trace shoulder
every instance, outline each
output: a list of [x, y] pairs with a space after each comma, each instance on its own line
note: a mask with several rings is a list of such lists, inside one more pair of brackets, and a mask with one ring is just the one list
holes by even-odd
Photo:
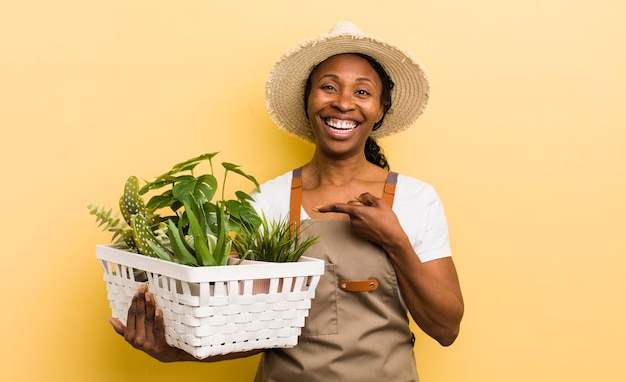
[[282, 189], [286, 187], [289, 188], [291, 187], [292, 171], [289, 171], [265, 182], [260, 185], [260, 190], [259, 194], [268, 193], [267, 191], [274, 191]]
[[421, 260], [426, 261], [450, 256], [447, 222], [443, 206], [433, 186], [418, 179], [406, 176], [399, 175], [396, 188], [393, 209], [401, 225], [407, 234]]
[[402, 175], [398, 175], [398, 177], [393, 205], [393, 209], [396, 214], [405, 218], [405, 220], [411, 221], [420, 220], [419, 217], [431, 214], [434, 206], [435, 211], [440, 209], [441, 202], [433, 186], [421, 180], [407, 176]]
[[432, 185], [418, 179], [400, 174], [398, 176], [396, 190], [396, 197], [394, 202], [405, 203], [420, 204], [432, 202], [433, 199], [438, 199], [437, 193]]

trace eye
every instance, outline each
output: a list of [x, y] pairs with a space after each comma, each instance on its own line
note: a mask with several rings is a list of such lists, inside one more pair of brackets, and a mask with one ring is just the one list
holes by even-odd
[[332, 85], [322, 85], [321, 88], [322, 90], [331, 91], [335, 90], [335, 87]]
[[368, 96], [371, 94], [368, 91], [364, 90], [360, 90], [356, 91], [356, 94], [360, 96]]

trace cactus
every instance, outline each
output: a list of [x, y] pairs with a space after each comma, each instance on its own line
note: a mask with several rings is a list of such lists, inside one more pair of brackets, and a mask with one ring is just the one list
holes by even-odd
[[128, 230], [123, 231], [121, 235], [122, 240], [128, 248], [135, 252], [139, 252], [139, 250], [137, 246], [134, 238], [132, 229], [126, 229]]
[[132, 215], [131, 220], [131, 224], [133, 231], [134, 240], [139, 250], [139, 252], [145, 255], [162, 259], [168, 261], [175, 261], [172, 257], [170, 252], [162, 245], [154, 234], [149, 225], [147, 220], [143, 214], [138, 214], [136, 215]]
[[129, 224], [133, 215], [141, 214], [146, 216], [146, 208], [143, 200], [139, 193], [139, 179], [135, 176], [130, 176], [126, 181], [123, 194], [120, 198], [119, 203], [119, 208], [127, 223]]

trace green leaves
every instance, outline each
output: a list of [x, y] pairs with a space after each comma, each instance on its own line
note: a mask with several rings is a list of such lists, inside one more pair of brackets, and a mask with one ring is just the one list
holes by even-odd
[[189, 171], [193, 172], [193, 169], [199, 164], [204, 161], [208, 161], [211, 165], [211, 171], [213, 174], [212, 161], [211, 163], [212, 158], [216, 156], [218, 152], [212, 153], [206, 153], [174, 165], [170, 173], [178, 173], [184, 171]]
[[[99, 227], [104, 231], [114, 232], [111, 240], [116, 243], [120, 242], [121, 243], [127, 242], [128, 234], [130, 234], [130, 228], [127, 222], [119, 218], [119, 213], [113, 214], [112, 209], [107, 210], [92, 204], [87, 206], [91, 215], [95, 215]], [[132, 234], [130, 236], [132, 240]]]
[[235, 223], [232, 228], [235, 233], [239, 233], [241, 227], [246, 227], [255, 228], [261, 226], [261, 219], [249, 202], [253, 199], [247, 194], [238, 190], [236, 193], [237, 199], [235, 200], [229, 200], [225, 201], [225, 209], [229, 212], [231, 221]]
[[213, 153], [206, 153], [177, 164], [173, 166], [171, 170], [159, 176], [152, 182], [148, 182], [138, 191], [142, 195], [151, 190], [159, 189], [172, 183], [175, 182], [175, 175], [182, 172], [189, 171], [193, 176], [193, 171], [197, 165], [204, 161], [208, 161], [211, 167], [211, 173], [213, 173], [212, 158], [218, 154], [217, 152]]
[[215, 260], [218, 265], [226, 265], [229, 257], [231, 246], [231, 240], [228, 234], [230, 231], [228, 217], [224, 208], [222, 208], [223, 203], [218, 203], [218, 209], [216, 214], [217, 232], [217, 240], [215, 245], [214, 256]]
[[243, 172], [240, 168], [240, 166], [226, 162], [223, 162], [222, 165], [227, 171], [225, 174], [225, 177], [228, 171], [234, 172], [244, 177], [254, 183], [257, 188], [261, 186], [259, 184], [257, 181], [254, 177]]
[[[253, 199], [246, 193], [239, 191], [235, 193], [236, 199], [226, 200], [224, 194], [227, 176], [230, 171], [250, 180], [258, 189], [259, 185], [255, 178], [241, 170], [240, 166], [225, 162], [221, 164], [225, 170], [222, 186], [221, 200], [214, 200], [218, 190], [218, 182], [213, 172], [212, 160], [218, 153], [207, 153], [176, 164], [171, 169], [140, 188], [138, 178], [134, 176], [129, 177], [125, 185], [123, 194], [120, 198], [119, 207], [127, 225], [112, 215], [112, 211], [99, 210], [96, 206], [90, 206], [90, 213], [95, 214], [100, 224], [114, 233], [118, 243], [126, 243], [127, 248], [136, 249], [140, 253], [165, 260], [193, 266], [203, 266], [226, 265], [229, 257], [232, 245], [232, 233], [240, 232], [242, 228], [255, 229], [261, 224], [261, 219], [249, 202]], [[202, 162], [209, 162], [210, 173], [197, 176], [193, 173]], [[149, 193], [153, 194], [146, 204], [142, 198]]]
[[272, 262], [296, 262], [313, 245], [318, 242], [318, 236], [309, 236], [303, 240], [296, 233], [301, 224], [295, 225], [286, 217], [281, 220], [269, 222], [263, 214], [261, 227], [243, 227], [233, 241], [233, 245], [236, 251], [240, 256], [250, 260], [256, 260]]
[[190, 175], [178, 177], [177, 176], [175, 184], [172, 189], [172, 196], [176, 199], [184, 203], [187, 202], [196, 201], [201, 204], [212, 200], [217, 190], [217, 179], [212, 175], [202, 175], [197, 178]]
[[206, 222], [206, 218], [204, 215], [195, 203], [184, 203], [185, 212], [189, 221], [189, 232], [194, 240], [196, 258], [199, 265], [203, 265], [207, 266], [212, 265], [218, 265], [216, 261], [209, 250], [207, 238]]
[[172, 250], [175, 256], [175, 258], [180, 259], [180, 263], [191, 265], [199, 265], [195, 257], [194, 253], [194, 249], [189, 246], [186, 241], [184, 237], [184, 231], [181, 227], [177, 227], [170, 219], [167, 224], [168, 224], [168, 236], [170, 240]]

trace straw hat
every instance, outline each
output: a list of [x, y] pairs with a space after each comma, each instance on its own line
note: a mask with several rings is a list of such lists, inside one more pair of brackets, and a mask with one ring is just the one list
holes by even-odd
[[380, 63], [396, 85], [392, 90], [392, 105], [386, 115], [380, 128], [371, 133], [373, 139], [385, 137], [410, 127], [423, 112], [429, 99], [430, 88], [428, 78], [423, 67], [407, 53], [385, 41], [373, 36], [363, 34], [354, 24], [345, 21], [337, 23], [329, 33], [302, 42], [286, 52], [275, 64], [266, 82], [266, 106], [274, 122], [282, 129], [309, 142], [314, 139], [305, 111], [303, 102], [306, 80], [314, 67], [329, 57], [343, 53], [361, 53], [372, 57]]

